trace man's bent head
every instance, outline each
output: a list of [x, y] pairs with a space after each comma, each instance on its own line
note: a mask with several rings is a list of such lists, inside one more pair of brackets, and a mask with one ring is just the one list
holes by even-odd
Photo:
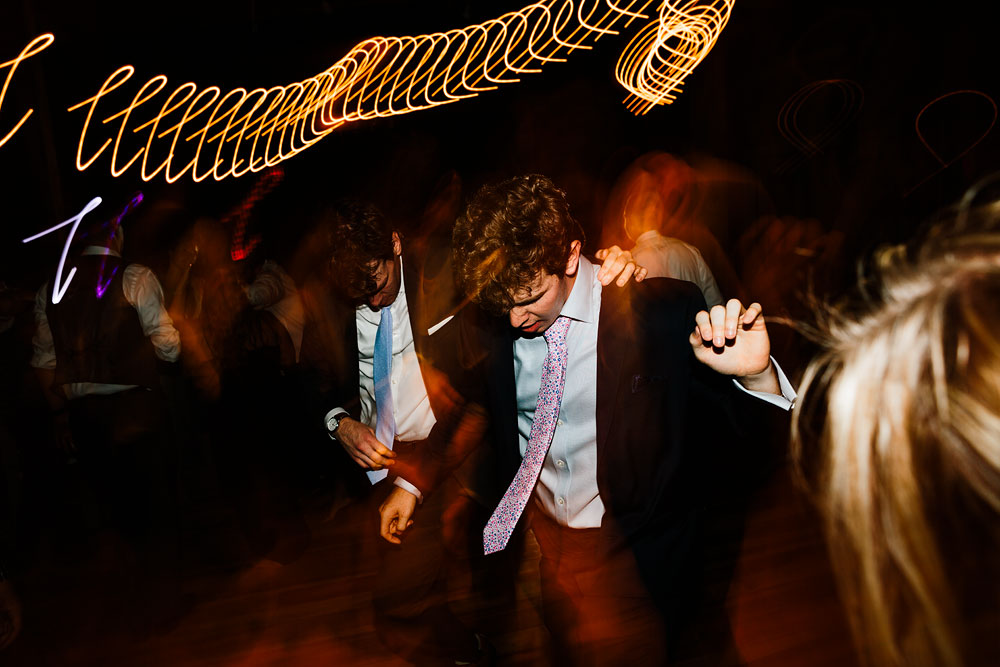
[[584, 234], [578, 223], [571, 216], [565, 194], [543, 175], [525, 175], [480, 188], [456, 223], [453, 240], [456, 277], [466, 295], [494, 314], [510, 313], [511, 325], [528, 333], [540, 334], [557, 318], [574, 282]]
[[353, 302], [366, 304], [375, 310], [391, 305], [397, 297], [401, 282], [399, 256], [401, 252], [400, 238], [380, 211], [372, 205], [353, 201], [341, 201], [336, 208], [330, 242], [331, 251], [330, 270], [334, 281], [345, 296]]

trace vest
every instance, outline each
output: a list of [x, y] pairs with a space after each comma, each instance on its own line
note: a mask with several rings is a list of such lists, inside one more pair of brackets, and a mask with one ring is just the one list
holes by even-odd
[[152, 388], [158, 386], [157, 362], [152, 344], [143, 332], [137, 311], [125, 298], [122, 283], [127, 264], [119, 257], [86, 255], [76, 259], [77, 271], [60, 303], [52, 304], [52, 286], [48, 291], [47, 316], [52, 333], [56, 357], [55, 384], [83, 382], [136, 385]]

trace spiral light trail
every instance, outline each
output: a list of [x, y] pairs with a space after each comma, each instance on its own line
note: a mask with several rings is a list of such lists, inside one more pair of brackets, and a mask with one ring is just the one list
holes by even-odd
[[617, 81], [631, 93], [624, 103], [636, 114], [644, 114], [657, 104], [670, 104], [681, 91], [683, 83], [710, 51], [727, 23], [735, 0], [720, 0], [676, 2], [665, 0], [660, 7], [658, 21], [649, 24], [638, 33], [623, 53], [616, 68]]
[[405, 37], [375, 37], [362, 41], [329, 69], [305, 80], [268, 88], [222, 90], [215, 86], [201, 88], [189, 81], [169, 91], [167, 77], [159, 74], [143, 83], [130, 97], [124, 87], [136, 70], [127, 64], [108, 76], [96, 94], [68, 109], [87, 111], [77, 148], [77, 169], [86, 170], [110, 148], [110, 171], [115, 178], [136, 167], [144, 181], [162, 175], [170, 183], [188, 175], [196, 182], [211, 177], [217, 180], [270, 168], [302, 151], [345, 123], [403, 114], [459, 101], [519, 80], [522, 75], [540, 72], [547, 63], [562, 62], [574, 51], [591, 48], [604, 35], [616, 35], [639, 20], [649, 22], [628, 45], [618, 64], [617, 77], [630, 94], [625, 103], [637, 115], [674, 100], [684, 81], [712, 47], [727, 22], [734, 0], [690, 0], [683, 2], [644, 0], [545, 0], [479, 24], [440, 33]]

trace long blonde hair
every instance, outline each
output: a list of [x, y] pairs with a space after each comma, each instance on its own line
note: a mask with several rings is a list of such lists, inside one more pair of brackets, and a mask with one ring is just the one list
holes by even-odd
[[840, 591], [863, 659], [877, 665], [973, 665], [1000, 656], [1000, 289], [1000, 206], [990, 205], [935, 226], [915, 244], [886, 248], [876, 253], [874, 279], [864, 284], [871, 290], [862, 305], [826, 307], [820, 321], [824, 351], [807, 367], [793, 419], [792, 453], [800, 476], [814, 496], [822, 514]]

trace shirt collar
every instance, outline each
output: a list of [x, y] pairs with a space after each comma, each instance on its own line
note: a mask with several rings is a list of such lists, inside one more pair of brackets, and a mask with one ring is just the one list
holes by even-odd
[[651, 243], [661, 237], [660, 233], [655, 229], [645, 231], [637, 237], [635, 242], [635, 246]]
[[595, 282], [599, 287], [599, 283], [596, 279], [596, 267], [587, 259], [581, 255], [579, 261], [576, 279], [569, 295], [559, 315], [576, 320], [590, 323], [596, 321], [596, 314], [594, 310], [594, 298]]
[[120, 254], [109, 248], [91, 245], [84, 247], [81, 253], [82, 256], [111, 256], [120, 258]]

